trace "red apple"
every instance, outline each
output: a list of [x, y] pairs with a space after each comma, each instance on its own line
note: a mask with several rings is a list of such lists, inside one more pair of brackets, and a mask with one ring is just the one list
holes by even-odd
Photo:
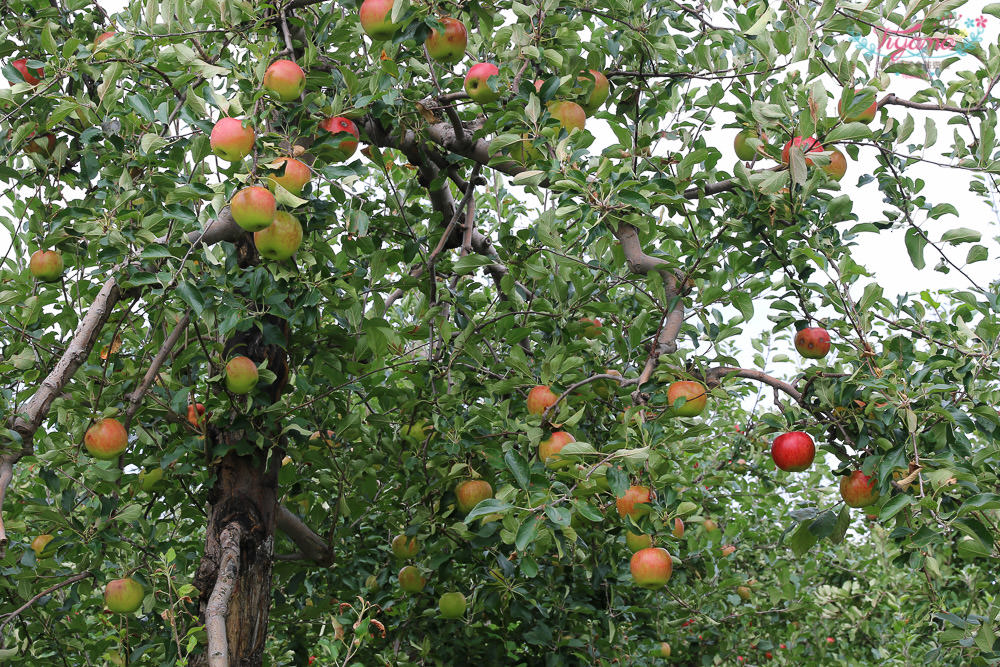
[[637, 534], [627, 530], [625, 540], [628, 548], [634, 553], [642, 549], [651, 547], [653, 544], [653, 538], [651, 535], [643, 534]]
[[455, 492], [456, 500], [458, 508], [461, 512], [467, 514], [481, 501], [493, 497], [493, 490], [490, 484], [484, 480], [469, 480], [456, 485]]
[[529, 391], [527, 399], [527, 408], [530, 414], [539, 415], [543, 414], [546, 409], [555, 403], [558, 397], [548, 386], [543, 385], [539, 385], [534, 387]]
[[647, 514], [651, 509], [649, 503], [655, 496], [648, 487], [636, 485], [629, 487], [622, 497], [616, 499], [616, 508], [619, 515], [623, 517], [630, 516], [634, 518], [638, 518]]
[[144, 592], [142, 586], [132, 578], [128, 577], [107, 582], [105, 589], [105, 606], [113, 612], [127, 614], [135, 612], [141, 606], [144, 596]]
[[558, 452], [568, 443], [575, 442], [575, 438], [567, 432], [563, 431], [556, 431], [551, 434], [549, 438], [540, 442], [538, 449], [539, 458], [548, 468], [558, 468], [566, 464], [560, 461], [560, 457], [557, 456]]
[[578, 81], [593, 81], [593, 87], [585, 99], [580, 101], [580, 105], [587, 115], [593, 115], [608, 98], [610, 90], [610, 85], [608, 80], [602, 72], [590, 69], [578, 77]]
[[461, 617], [465, 612], [467, 605], [465, 597], [461, 592], [449, 592], [443, 594], [439, 599], [439, 607], [442, 617], [451, 619]]
[[113, 418], [106, 418], [97, 422], [87, 430], [84, 439], [85, 448], [92, 457], [101, 460], [108, 460], [115, 459], [128, 448], [128, 435], [123, 425], [117, 420]]
[[602, 322], [597, 318], [582, 318], [578, 321], [585, 325], [582, 332], [584, 337], [592, 339], [599, 337], [602, 333]]
[[[668, 387], [667, 400], [675, 415], [685, 417], [691, 417], [700, 414], [707, 405], [707, 395], [706, 388], [700, 382], [692, 381], [678, 381], [673, 383]], [[686, 400], [682, 407], [674, 407], [675, 402], [682, 397]]]
[[829, 352], [831, 344], [831, 339], [829, 333], [824, 329], [820, 327], [808, 327], [798, 331], [795, 337], [794, 342], [795, 347], [801, 356], [811, 359], [817, 359], [825, 357]]
[[253, 127], [244, 127], [240, 120], [232, 117], [224, 117], [215, 124], [210, 136], [210, 145], [214, 154], [221, 158], [230, 162], [240, 161], [252, 151], [255, 139], [255, 133]]
[[773, 441], [771, 451], [772, 458], [779, 469], [789, 472], [799, 472], [808, 469], [811, 465], [815, 456], [815, 446], [813, 440], [807, 433], [799, 431], [792, 431], [780, 435]]
[[279, 100], [283, 102], [288, 102], [298, 99], [304, 90], [306, 81], [306, 76], [300, 65], [290, 60], [282, 59], [274, 62], [265, 71], [262, 82], [263, 87]]
[[195, 404], [189, 404], [187, 411], [187, 419], [190, 424], [196, 428], [201, 428], [206, 409], [204, 405], [200, 403]]
[[580, 105], [574, 102], [563, 100], [548, 103], [548, 109], [550, 114], [559, 121], [560, 125], [570, 134], [574, 130], [584, 130], [586, 119], [586, 113]]
[[869, 107], [862, 109], [858, 109], [859, 103], [861, 97], [857, 94], [862, 91], [855, 90], [855, 95], [846, 114], [843, 108], [843, 98], [838, 103], [838, 114], [845, 123], [856, 122], [869, 123], [873, 121], [876, 115], [878, 108], [877, 101], [873, 101]]
[[254, 233], [254, 243], [259, 254], [266, 259], [280, 261], [290, 258], [299, 248], [303, 239], [303, 230], [298, 220], [290, 214], [284, 211], [277, 211], [269, 227]]
[[288, 157], [280, 157], [273, 161], [270, 166], [274, 171], [267, 176], [269, 185], [273, 190], [276, 183], [293, 195], [300, 195], [304, 187], [311, 179], [311, 173], [309, 167], [299, 160]]
[[467, 28], [460, 20], [448, 17], [438, 19], [443, 28], [443, 32], [434, 27], [425, 42], [428, 53], [432, 59], [448, 64], [458, 63], [464, 56], [467, 43]]
[[[818, 152], [825, 151], [822, 146], [815, 138], [804, 138], [800, 136], [796, 136], [785, 144], [782, 150], [782, 162], [787, 166], [789, 162], [790, 147], [796, 146], [800, 148], [803, 153]], [[807, 157], [805, 161], [806, 165], [810, 166], [814, 163]]]
[[29, 273], [38, 280], [44, 282], [55, 282], [60, 280], [64, 270], [64, 263], [60, 253], [53, 250], [37, 250], [31, 256], [29, 260]]
[[266, 229], [272, 222], [276, 213], [276, 202], [272, 193], [263, 187], [252, 186], [241, 189], [233, 196], [230, 202], [230, 213], [239, 226], [250, 233]]
[[[614, 380], [598, 380], [593, 383], [593, 387], [596, 394], [604, 398], [608, 398], [613, 394], [620, 383]], [[620, 372], [614, 369], [604, 369], [603, 374], [615, 376], [621, 378], [622, 376]]]
[[464, 87], [470, 98], [481, 104], [493, 102], [500, 98], [500, 93], [493, 90], [488, 83], [490, 79], [499, 75], [499, 69], [491, 63], [479, 63], [470, 68], [465, 78]]
[[731, 555], [736, 551], [736, 547], [733, 545], [723, 545], [720, 550], [722, 556], [727, 557]]
[[360, 9], [359, 18], [363, 31], [374, 41], [384, 41], [392, 38], [398, 30], [399, 25], [391, 22], [391, 14], [393, 7], [393, 0], [364, 0]]
[[675, 517], [674, 522], [674, 527], [672, 531], [673, 535], [678, 538], [682, 538], [684, 534], [685, 526], [683, 521], [679, 518]]
[[740, 160], [749, 161], [764, 155], [763, 151], [758, 150], [756, 151], [749, 145], [747, 140], [753, 138], [757, 138], [762, 142], [766, 141], [766, 134], [762, 133], [758, 134], [750, 130], [741, 130], [736, 136], [734, 140], [734, 149], [737, 156]]
[[411, 593], [417, 593], [423, 590], [426, 583], [426, 579], [418, 569], [412, 565], [406, 565], [398, 572], [398, 579], [400, 587], [405, 591]]
[[247, 357], [243, 356], [235, 356], [227, 364], [225, 371], [225, 376], [227, 389], [231, 392], [238, 395], [244, 395], [250, 393], [256, 385], [259, 379], [259, 375], [257, 366], [255, 362]]
[[642, 549], [634, 553], [630, 561], [630, 571], [636, 584], [645, 588], [655, 589], [664, 586], [670, 579], [672, 572], [672, 558], [665, 549], [651, 547]]
[[827, 637], [826, 640], [826, 642], [831, 644], [834, 643], [834, 638], [832, 637]]
[[359, 131], [355, 123], [351, 120], [345, 117], [332, 117], [324, 120], [318, 125], [323, 129], [335, 135], [341, 135], [348, 134], [339, 142], [338, 149], [342, 155], [341, 159], [345, 160], [352, 156], [357, 149], [359, 136]]
[[861, 470], [855, 470], [849, 475], [841, 477], [840, 484], [840, 493], [845, 503], [850, 507], [859, 508], [874, 504], [879, 498], [880, 494], [877, 488], [877, 480], [874, 476], [866, 476]]
[[401, 559], [413, 558], [419, 551], [419, 545], [414, 537], [408, 537], [405, 535], [398, 535], [391, 541], [391, 550], [396, 558]]
[[823, 171], [833, 180], [840, 181], [846, 173], [847, 167], [847, 160], [843, 153], [835, 148], [831, 149], [830, 162], [822, 167]]
[[[31, 85], [37, 85], [44, 76], [44, 69], [40, 68], [36, 69], [34, 73], [27, 67], [27, 58], [22, 58], [11, 62], [12, 66], [21, 74], [24, 81]], [[13, 86], [18, 82], [8, 81]]]

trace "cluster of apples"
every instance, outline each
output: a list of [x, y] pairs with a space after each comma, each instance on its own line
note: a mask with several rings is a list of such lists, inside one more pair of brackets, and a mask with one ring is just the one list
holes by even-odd
[[[442, 618], [452, 619], [461, 617], [465, 612], [467, 605], [465, 596], [459, 592], [446, 592], [440, 596], [438, 604]], [[420, 570], [414, 565], [406, 565], [398, 572], [398, 580], [400, 588], [407, 593], [415, 594], [421, 592], [426, 584], [426, 578]], [[419, 551], [419, 545], [415, 537], [409, 537], [402, 534], [395, 537], [391, 543], [391, 549], [395, 557], [400, 560], [413, 559]]]
[[[873, 121], [879, 105], [873, 100], [869, 106], [863, 106], [863, 96], [858, 94], [863, 91], [855, 90], [850, 104], [845, 109], [843, 98], [838, 105], [838, 113], [843, 122], [850, 123], [854, 122], [869, 123]], [[734, 140], [734, 147], [737, 157], [741, 160], [749, 161], [764, 155], [761, 145], [767, 143], [766, 133], [746, 129], [739, 132]], [[807, 166], [813, 166], [813, 160], [808, 157], [808, 153], [821, 153], [827, 151], [816, 138], [795, 136], [784, 145], [781, 156], [782, 163], [788, 167], [790, 150], [793, 146], [799, 148], [807, 155], [805, 162]], [[847, 172], [847, 159], [837, 148], [830, 148], [829, 162], [820, 168], [833, 180], [840, 181]]]

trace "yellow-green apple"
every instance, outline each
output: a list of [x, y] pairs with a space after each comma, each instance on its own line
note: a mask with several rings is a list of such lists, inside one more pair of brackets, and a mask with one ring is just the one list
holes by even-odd
[[567, 432], [563, 431], [556, 431], [551, 434], [549, 438], [540, 442], [538, 448], [538, 455], [540, 460], [548, 467], [553, 469], [565, 466], [566, 462], [562, 461], [558, 455], [565, 445], [575, 441], [575, 438]]
[[582, 332], [584, 337], [592, 339], [600, 336], [602, 332], [602, 322], [597, 318], [581, 318], [579, 322], [584, 325]]
[[532, 388], [529, 392], [527, 398], [527, 409], [530, 414], [539, 415], [543, 414], [545, 410], [555, 403], [558, 397], [547, 385], [539, 385]]
[[104, 597], [106, 607], [113, 612], [126, 614], [134, 612], [141, 606], [144, 596], [143, 587], [136, 581], [129, 577], [113, 580], [106, 584]]
[[341, 155], [341, 159], [345, 160], [351, 157], [357, 149], [359, 136], [359, 131], [355, 123], [351, 120], [345, 117], [331, 117], [320, 122], [319, 127], [333, 134], [343, 136], [338, 146]]
[[461, 617], [465, 612], [467, 605], [465, 597], [461, 592], [449, 592], [443, 594], [439, 599], [439, 607], [442, 617], [451, 619]]
[[637, 534], [627, 530], [625, 539], [627, 547], [634, 553], [642, 549], [651, 547], [653, 544], [653, 536], [646, 534]]
[[286, 157], [280, 157], [273, 161], [270, 166], [274, 171], [267, 176], [268, 181], [273, 190], [274, 184], [278, 184], [293, 195], [299, 195], [311, 178], [311, 173], [308, 166], [297, 159]]
[[417, 567], [410, 565], [402, 567], [398, 574], [398, 579], [400, 587], [405, 591], [411, 593], [417, 593], [423, 590], [426, 583], [426, 579]]
[[858, 95], [859, 90], [855, 90], [853, 99], [846, 112], [843, 107], [843, 98], [838, 103], [838, 113], [842, 120], [847, 123], [854, 122], [871, 123], [874, 119], [878, 108], [877, 101], [873, 100], [870, 106], [863, 108], [859, 108], [863, 101], [863, 95]]
[[745, 129], [740, 131], [736, 136], [734, 140], [734, 149], [737, 156], [740, 160], [748, 161], [763, 155], [763, 151], [759, 152], [749, 145], [748, 140], [752, 138], [757, 138], [762, 142], [766, 141], [766, 134], [762, 133], [758, 134], [753, 131]]
[[144, 470], [139, 473], [140, 489], [146, 492], [152, 491], [164, 477], [164, 473], [163, 469], [159, 467], [155, 467], [148, 470]]
[[[790, 158], [790, 149], [794, 146], [798, 146], [805, 155], [811, 152], [823, 152], [824, 148], [814, 137], [804, 138], [800, 136], [796, 136], [785, 144], [782, 150], [782, 163], [788, 166]], [[813, 165], [813, 161], [806, 156], [805, 163], [808, 166]]]
[[499, 69], [491, 63], [479, 63], [470, 68], [465, 78], [464, 85], [465, 90], [471, 99], [481, 104], [493, 102], [500, 98], [500, 93], [492, 89], [489, 84], [490, 79], [499, 75]]
[[655, 589], [666, 585], [672, 575], [672, 559], [670, 555], [665, 549], [657, 547], [651, 547], [642, 549], [634, 553], [630, 561], [630, 569], [634, 582], [641, 587]]
[[747, 586], [738, 586], [736, 590], [737, 593], [740, 598], [745, 601], [749, 601], [752, 595], [751, 589]]
[[835, 148], [831, 149], [830, 162], [822, 167], [823, 171], [833, 180], [840, 181], [846, 173], [847, 167], [847, 160], [843, 153]]
[[61, 255], [58, 251], [50, 250], [37, 250], [31, 256], [29, 260], [29, 271], [32, 276], [38, 280], [44, 282], [52, 282], [59, 281], [62, 276], [64, 268], [64, 263]]
[[293, 61], [285, 59], [281, 59], [272, 63], [263, 74], [262, 86], [281, 102], [288, 102], [298, 99], [305, 88], [306, 76], [301, 67]]
[[458, 508], [463, 513], [468, 513], [481, 501], [493, 497], [493, 490], [490, 484], [484, 480], [467, 480], [457, 485], [454, 491]]
[[658, 656], [664, 658], [669, 658], [671, 655], [671, 648], [669, 643], [665, 642], [661, 642], [658, 648]]
[[790, 431], [779, 436], [772, 442], [771, 454], [776, 466], [780, 469], [789, 472], [799, 472], [808, 469], [811, 465], [815, 456], [815, 446], [813, 440], [807, 433], [800, 431]]
[[706, 518], [703, 522], [703, 528], [706, 532], [710, 532], [714, 531], [718, 529], [718, 525], [714, 520], [710, 518]]
[[805, 358], [814, 359], [824, 358], [829, 352], [831, 345], [831, 338], [828, 332], [822, 327], [807, 327], [798, 331], [794, 339], [794, 345], [799, 354]]
[[54, 538], [54, 536], [50, 534], [43, 534], [35, 537], [31, 542], [30, 547], [35, 553], [37, 557], [41, 557], [46, 547]]
[[845, 503], [850, 507], [859, 508], [874, 504], [880, 498], [880, 493], [877, 488], [877, 480], [874, 475], [868, 477], [860, 470], [856, 470], [847, 475], [840, 478], [840, 493]]
[[128, 435], [123, 425], [117, 420], [113, 418], [104, 418], [92, 425], [85, 434], [84, 441], [85, 447], [91, 456], [100, 460], [108, 460], [115, 459], [127, 449], [128, 443]]
[[731, 545], [723, 545], [720, 550], [723, 557], [727, 557], [731, 555], [736, 551], [736, 546], [729, 544]]
[[574, 130], [584, 130], [586, 119], [586, 113], [580, 105], [574, 102], [565, 100], [549, 102], [548, 109], [550, 114], [559, 121], [560, 124], [569, 134]]
[[616, 508], [619, 515], [623, 517], [630, 516], [634, 518], [638, 518], [647, 514], [651, 509], [649, 503], [651, 499], [655, 498], [655, 494], [647, 487], [639, 485], [635, 485], [628, 488], [622, 497], [616, 499]]
[[259, 379], [259, 374], [256, 362], [245, 356], [236, 356], [229, 360], [225, 369], [225, 378], [227, 389], [234, 394], [242, 395], [250, 393], [256, 385]]
[[[706, 388], [698, 381], [678, 381], [673, 383], [668, 387], [667, 400], [675, 416], [690, 417], [700, 414], [707, 405], [707, 395]], [[675, 406], [675, 402], [684, 397], [685, 401], [682, 406]]]
[[401, 559], [413, 558], [419, 551], [419, 545], [414, 537], [408, 537], [402, 534], [395, 537], [391, 543], [391, 550], [396, 558]]
[[391, 14], [393, 7], [393, 0], [364, 0], [361, 6], [359, 16], [362, 29], [373, 41], [381, 41], [390, 39], [398, 31], [399, 25], [391, 22]]
[[610, 89], [609, 81], [603, 73], [596, 70], [591, 69], [577, 77], [579, 81], [593, 81], [593, 86], [590, 92], [585, 99], [581, 100], [580, 105], [587, 115], [593, 115], [598, 109], [607, 99], [609, 95]]
[[255, 131], [251, 126], [244, 127], [241, 120], [231, 117], [223, 117], [214, 126], [210, 136], [210, 146], [215, 155], [230, 162], [240, 161], [252, 151], [255, 139]]
[[464, 57], [465, 50], [467, 43], [467, 28], [460, 20], [449, 17], [437, 19], [444, 29], [433, 28], [425, 43], [429, 56], [435, 60], [443, 63], [452, 64], [456, 63]]
[[277, 211], [269, 227], [254, 233], [254, 243], [260, 255], [267, 259], [278, 261], [284, 260], [294, 255], [300, 246], [303, 238], [303, 230], [301, 225], [295, 217], [284, 211]]
[[[24, 81], [31, 85], [37, 85], [44, 76], [44, 69], [38, 68], [33, 71], [27, 66], [27, 58], [22, 58], [13, 61], [11, 64], [21, 75]], [[12, 86], [17, 82], [9, 81]]]
[[266, 229], [272, 222], [276, 212], [276, 201], [273, 194], [265, 188], [258, 186], [251, 186], [239, 190], [232, 198], [230, 202], [230, 213], [239, 226], [250, 233]]
[[675, 517], [674, 521], [674, 525], [672, 533], [676, 538], [682, 538], [684, 534], [685, 526], [683, 521], [679, 517]]

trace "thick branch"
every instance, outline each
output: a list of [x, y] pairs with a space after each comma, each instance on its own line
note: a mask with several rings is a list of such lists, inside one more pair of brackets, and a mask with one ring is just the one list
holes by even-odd
[[226, 621], [229, 611], [229, 603], [234, 591], [239, 574], [240, 560], [240, 541], [242, 529], [239, 523], [233, 521], [223, 529], [220, 535], [221, 558], [214, 587], [207, 604], [205, 614], [205, 623], [208, 646], [208, 667], [229, 667], [229, 654]]
[[333, 563], [333, 555], [332, 548], [324, 541], [322, 537], [309, 528], [301, 519], [284, 506], [279, 504], [276, 513], [277, 528], [286, 534], [300, 550], [299, 554], [300, 558], [310, 560], [327, 567]]
[[12, 480], [13, 474], [13, 463], [21, 456], [19, 454], [0, 456], [0, 561], [6, 556], [6, 547], [9, 541], [6, 532], [5, 525], [3, 521], [3, 505], [7, 490]]
[[90, 571], [87, 571], [74, 575], [63, 581], [54, 585], [35, 595], [20, 607], [6, 615], [5, 619], [0, 625], [0, 638], [4, 637], [2, 631], [5, 626], [17, 617], [17, 616], [43, 597], [57, 590], [94, 575]]
[[131, 421], [139, 407], [141, 400], [149, 389], [163, 364], [189, 323], [191, 314], [187, 311], [170, 333], [150, 365], [138, 388], [129, 396], [129, 406], [125, 415], [124, 427], [127, 431]]
[[785, 393], [798, 403], [802, 402], [803, 395], [790, 384], [758, 370], [732, 367], [718, 367], [709, 370], [705, 376], [706, 385], [711, 388], [720, 384], [723, 378], [730, 375], [763, 383]]

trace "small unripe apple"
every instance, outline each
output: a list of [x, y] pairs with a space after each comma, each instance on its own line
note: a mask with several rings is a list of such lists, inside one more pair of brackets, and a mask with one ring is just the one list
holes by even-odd
[[300, 65], [290, 60], [282, 59], [276, 61], [269, 66], [265, 72], [262, 82], [263, 87], [279, 100], [283, 102], [288, 102], [298, 99], [304, 90], [306, 81], [306, 76]]
[[862, 109], [858, 109], [860, 99], [859, 90], [855, 90], [855, 96], [846, 114], [843, 108], [843, 98], [838, 103], [838, 114], [845, 123], [858, 122], [865, 123], [869, 123], [873, 121], [876, 115], [878, 108], [877, 101], [873, 101], [870, 106]]
[[426, 419], [420, 419], [411, 424], [405, 424], [400, 427], [399, 434], [401, 438], [413, 445], [421, 445], [426, 439], [429, 432], [433, 430], [433, 426], [428, 424]]
[[411, 565], [406, 565], [398, 572], [398, 579], [400, 587], [405, 591], [411, 593], [417, 593], [423, 590], [426, 583], [426, 579], [422, 574], [419, 569]]
[[35, 537], [31, 542], [30, 547], [35, 553], [37, 557], [41, 557], [46, 547], [54, 538], [54, 536], [50, 534], [43, 534]]
[[[44, 69], [40, 68], [33, 70], [29, 69], [27, 65], [27, 58], [22, 58], [13, 61], [11, 64], [21, 75], [25, 82], [31, 85], [37, 85], [44, 76]], [[13, 86], [18, 82], [8, 81]]]
[[493, 490], [490, 484], [484, 480], [467, 480], [457, 485], [454, 491], [458, 508], [462, 513], [467, 514], [481, 501], [493, 497]]
[[251, 232], [259, 231], [268, 227], [273, 221], [276, 211], [276, 201], [272, 193], [263, 187], [252, 186], [241, 189], [233, 196], [230, 202], [230, 212], [233, 218], [242, 229]]
[[738, 595], [741, 599], [745, 601], [749, 601], [752, 597], [752, 593], [750, 588], [746, 586], [738, 586], [736, 590]]
[[565, 129], [567, 133], [571, 133], [575, 130], [584, 130], [586, 119], [586, 113], [580, 105], [574, 102], [565, 100], [560, 100], [548, 103], [548, 109], [550, 114], [559, 121], [560, 125]]
[[683, 521], [679, 517], [675, 517], [674, 522], [674, 527], [671, 533], [677, 538], [682, 538], [684, 534], [685, 526]]
[[408, 537], [405, 535], [398, 535], [391, 541], [391, 549], [395, 557], [402, 560], [409, 558], [413, 558], [419, 551], [419, 545], [414, 537]]
[[881, 497], [877, 487], [877, 480], [875, 476], [867, 476], [860, 470], [855, 470], [851, 474], [841, 477], [840, 484], [840, 493], [845, 503], [850, 507], [859, 508], [874, 504]]
[[602, 333], [602, 322], [597, 318], [581, 318], [579, 322], [585, 325], [582, 331], [584, 337], [592, 339], [599, 337]]
[[734, 140], [734, 149], [737, 156], [740, 160], [749, 161], [764, 155], [763, 151], [756, 150], [748, 144], [748, 140], [752, 138], [757, 138], [762, 142], [766, 141], [766, 135], [763, 133], [758, 134], [753, 131], [744, 129], [740, 131], [736, 136]]
[[128, 448], [128, 435], [123, 425], [117, 420], [113, 418], [106, 418], [97, 422], [87, 430], [84, 439], [85, 448], [92, 457], [101, 460], [108, 460], [115, 459]]
[[358, 145], [359, 131], [355, 123], [351, 120], [345, 117], [332, 117], [324, 120], [319, 124], [321, 128], [335, 135], [341, 135], [346, 134], [351, 136], [344, 136], [339, 143], [338, 148], [341, 154], [341, 159], [346, 160], [354, 154]]
[[654, 541], [652, 536], [647, 534], [637, 534], [627, 530], [625, 540], [628, 548], [634, 553], [642, 549], [652, 547]]
[[630, 561], [630, 569], [633, 579], [637, 585], [646, 588], [655, 589], [664, 586], [670, 579], [672, 572], [672, 559], [670, 555], [665, 549], [652, 547], [642, 549], [634, 553]]
[[527, 409], [530, 414], [539, 415], [543, 414], [547, 408], [554, 404], [558, 397], [547, 385], [539, 385], [532, 388], [529, 392], [527, 398]]
[[[811, 152], [822, 152], [824, 149], [820, 143], [814, 138], [804, 138], [800, 136], [796, 136], [785, 144], [782, 150], [782, 162], [787, 166], [789, 163], [791, 147], [798, 146], [803, 153], [807, 154]], [[808, 167], [813, 165], [812, 160], [806, 157], [805, 163]]]
[[105, 606], [113, 612], [126, 614], [135, 612], [141, 606], [144, 596], [144, 592], [142, 586], [132, 578], [128, 577], [107, 582], [105, 590]]
[[295, 217], [284, 211], [277, 211], [269, 227], [254, 233], [254, 243], [260, 255], [269, 260], [281, 261], [293, 256], [300, 246], [303, 238], [303, 230], [301, 225]]
[[470, 68], [465, 78], [464, 87], [470, 98], [481, 104], [492, 103], [500, 98], [500, 93], [493, 90], [488, 83], [490, 79], [499, 75], [499, 69], [491, 63], [479, 63]]
[[592, 89], [585, 99], [580, 102], [580, 105], [587, 115], [593, 115], [608, 98], [610, 90], [610, 85], [606, 76], [601, 72], [590, 68], [587, 72], [582, 74], [578, 77], [578, 81], [593, 81], [594, 84]]
[[272, 173], [268, 174], [267, 178], [272, 190], [276, 183], [292, 194], [298, 196], [311, 178], [311, 173], [309, 167], [297, 159], [286, 157], [282, 157], [275, 160], [272, 164], [277, 165]]
[[779, 436], [772, 442], [771, 455], [776, 465], [779, 469], [790, 472], [799, 472], [808, 469], [811, 465], [815, 456], [815, 446], [813, 440], [807, 433], [800, 431], [792, 431]]
[[811, 359], [817, 359], [825, 357], [829, 352], [831, 345], [831, 339], [829, 334], [823, 327], [808, 327], [802, 329], [797, 332], [794, 340], [795, 347], [801, 356]]
[[448, 64], [454, 64], [460, 61], [464, 56], [467, 43], [467, 28], [460, 20], [448, 17], [438, 19], [443, 28], [443, 32], [434, 27], [425, 42], [428, 53], [433, 60]]
[[37, 250], [31, 256], [29, 260], [29, 272], [33, 277], [42, 282], [55, 282], [61, 279], [64, 269], [64, 263], [61, 255], [58, 251], [50, 250]]
[[393, 0], [364, 0], [360, 8], [359, 17], [362, 28], [367, 35], [374, 41], [384, 41], [392, 38], [399, 29], [399, 25], [391, 22], [391, 14], [393, 7]]
[[256, 363], [252, 360], [245, 356], [237, 356], [228, 361], [225, 371], [225, 377], [227, 389], [234, 394], [243, 395], [250, 393], [256, 385], [259, 379], [258, 369]]
[[551, 434], [549, 438], [540, 442], [538, 449], [539, 459], [544, 463], [546, 467], [554, 469], [565, 466], [566, 462], [560, 460], [558, 453], [565, 445], [575, 441], [575, 438], [567, 432], [563, 431], [556, 431]]
[[442, 595], [439, 600], [439, 607], [442, 617], [451, 619], [461, 617], [465, 612], [467, 607], [467, 603], [464, 595], [459, 592], [449, 592]]
[[638, 518], [649, 513], [651, 509], [649, 502], [655, 498], [655, 494], [646, 486], [635, 485], [626, 490], [625, 494], [621, 497], [616, 499], [616, 508], [619, 515], [623, 517], [630, 516], [634, 518]]
[[240, 120], [232, 117], [223, 117], [214, 126], [210, 136], [210, 145], [214, 154], [221, 158], [230, 162], [240, 161], [252, 151], [255, 139], [255, 130], [251, 127], [244, 127]]
[[[707, 390], [700, 382], [692, 381], [678, 381], [673, 383], [668, 387], [667, 400], [675, 415], [685, 417], [697, 416], [703, 411], [707, 403]], [[675, 403], [680, 397], [685, 399], [683, 406], [675, 407]]]

